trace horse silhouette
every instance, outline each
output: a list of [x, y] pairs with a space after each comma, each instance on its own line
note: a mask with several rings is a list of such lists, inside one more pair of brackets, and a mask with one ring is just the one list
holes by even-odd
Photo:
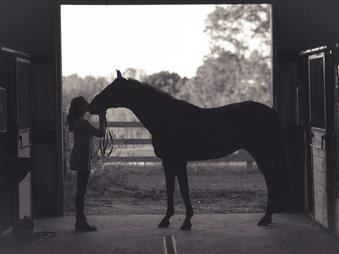
[[189, 196], [189, 189], [186, 164], [191, 161], [215, 159], [228, 155], [241, 148], [247, 150], [254, 158], [265, 179], [268, 193], [267, 205], [265, 214], [258, 223], [259, 226], [265, 226], [272, 222], [272, 214], [276, 212], [277, 202], [283, 188], [282, 181], [285, 174], [283, 167], [282, 152], [282, 140], [279, 120], [276, 113], [272, 108], [256, 102], [248, 101], [215, 108], [204, 109], [181, 100], [176, 99], [167, 94], [156, 89], [149, 85], [133, 80], [123, 78], [121, 74], [117, 69], [117, 78], [94, 98], [89, 105], [89, 113], [96, 114], [106, 109], [121, 107], [130, 109], [138, 118], [152, 136], [152, 144], [156, 156], [162, 159], [166, 179], [167, 211], [165, 216], [160, 223], [158, 227], [168, 227], [170, 218], [174, 213], [174, 200], [173, 196], [175, 185], [175, 177], [177, 177], [181, 193], [186, 209], [186, 217], [180, 229], [185, 230], [190, 230], [193, 211]]

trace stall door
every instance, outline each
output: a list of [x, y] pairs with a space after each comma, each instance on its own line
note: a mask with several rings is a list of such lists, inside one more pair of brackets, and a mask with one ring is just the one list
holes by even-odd
[[314, 202], [313, 207], [313, 214], [315, 221], [328, 228], [328, 217], [327, 183], [327, 150], [326, 137], [327, 133], [326, 128], [326, 98], [325, 75], [325, 56], [323, 52], [319, 54], [308, 56], [308, 67], [309, 99], [309, 113], [310, 149], [311, 165], [310, 172], [312, 181]]
[[[29, 60], [23, 58], [17, 57], [16, 60], [16, 95], [17, 99], [16, 112], [16, 118], [18, 130], [17, 137], [17, 154], [19, 158], [31, 158], [31, 142], [30, 138], [31, 126], [31, 106], [30, 95], [31, 85], [30, 68], [31, 68]], [[19, 184], [19, 218], [23, 218], [25, 216], [32, 217], [32, 202], [31, 173], [29, 172], [23, 180]]]

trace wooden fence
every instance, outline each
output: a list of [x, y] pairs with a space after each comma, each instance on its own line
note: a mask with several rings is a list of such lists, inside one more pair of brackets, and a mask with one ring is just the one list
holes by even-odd
[[[108, 162], [125, 163], [137, 163], [141, 162], [148, 163], [158, 163], [162, 161], [154, 156], [111, 156], [107, 160]], [[206, 162], [246, 162], [248, 166], [252, 166], [254, 161], [252, 157], [249, 153], [244, 150], [239, 150], [234, 153], [222, 158], [213, 160]], [[151, 145], [153, 141], [149, 138], [128, 138], [130, 139], [122, 138], [114, 138], [114, 145]], [[108, 128], [112, 129], [117, 128], [145, 128], [140, 122], [108, 122], [107, 124]]]

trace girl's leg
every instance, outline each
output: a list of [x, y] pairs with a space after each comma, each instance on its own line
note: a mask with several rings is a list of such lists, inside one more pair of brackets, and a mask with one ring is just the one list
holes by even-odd
[[87, 187], [88, 180], [89, 176], [89, 172], [84, 172], [78, 171], [77, 174], [77, 179], [76, 194], [75, 201], [76, 213], [76, 217], [77, 221], [80, 220], [85, 220], [84, 207], [84, 200]]
[[76, 222], [75, 224], [76, 230], [81, 231], [95, 231], [98, 229], [94, 226], [88, 224], [84, 211], [84, 200], [86, 192], [89, 176], [90, 171], [86, 171], [84, 172], [78, 171], [77, 174], [77, 186], [75, 202], [76, 210]]

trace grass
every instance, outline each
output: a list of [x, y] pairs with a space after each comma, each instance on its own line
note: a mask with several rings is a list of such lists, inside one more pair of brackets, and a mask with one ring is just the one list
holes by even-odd
[[[104, 164], [103, 166], [98, 165], [94, 165], [92, 173], [89, 180], [86, 200], [87, 214], [163, 214], [166, 208], [165, 179], [161, 165], [149, 167], [139, 166], [113, 165]], [[189, 164], [188, 169], [188, 176], [190, 188], [190, 193], [193, 207], [196, 213], [230, 213], [253, 212], [263, 212], [266, 202], [266, 189], [263, 176], [255, 166], [250, 168], [244, 164], [240, 165], [224, 164], [208, 164]], [[64, 197], [65, 214], [69, 215], [74, 214], [74, 201], [76, 178], [74, 172], [67, 172], [64, 184]], [[184, 206], [178, 190], [178, 185], [176, 184], [175, 200], [177, 213], [184, 213]]]

